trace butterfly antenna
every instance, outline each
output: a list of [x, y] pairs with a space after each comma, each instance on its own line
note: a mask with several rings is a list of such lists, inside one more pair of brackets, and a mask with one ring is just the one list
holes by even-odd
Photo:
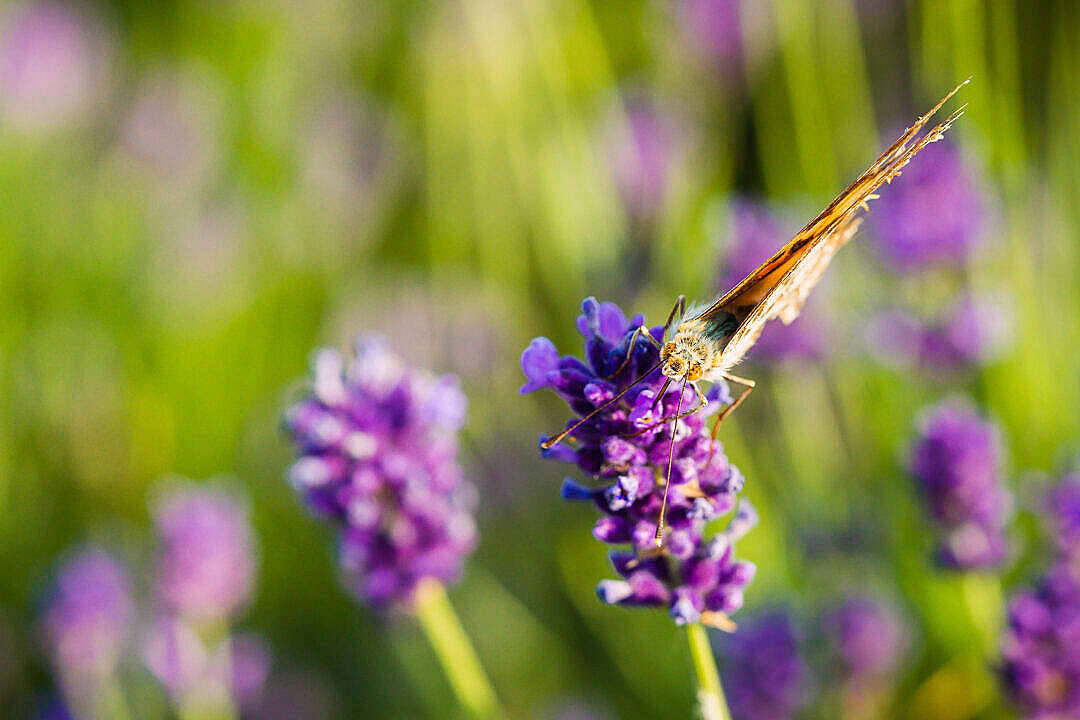
[[662, 362], [658, 362], [651, 367], [624, 389], [607, 402], [595, 409], [568, 428], [557, 435], [543, 442], [540, 447], [545, 450], [549, 449], [560, 442], [582, 425], [591, 419], [596, 415], [609, 407], [618, 401], [630, 391], [635, 386], [645, 379], [661, 366]]
[[669, 448], [669, 454], [664, 492], [660, 514], [654, 540], [657, 547], [662, 549], [665, 526], [665, 519], [673, 460], [673, 456], [682, 401], [688, 378], [688, 374], [683, 381], [677, 403], [672, 430], [672, 435]]
[[666, 392], [671, 382], [671, 377], [666, 377], [664, 382], [656, 396], [650, 408], [650, 413], [654, 410]]

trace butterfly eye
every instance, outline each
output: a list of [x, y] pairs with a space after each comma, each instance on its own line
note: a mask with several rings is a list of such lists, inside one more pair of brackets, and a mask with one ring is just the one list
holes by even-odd
[[703, 369], [701, 365], [694, 364], [696, 365], [691, 366], [688, 373], [688, 381], [693, 382], [699, 380], [703, 375]]

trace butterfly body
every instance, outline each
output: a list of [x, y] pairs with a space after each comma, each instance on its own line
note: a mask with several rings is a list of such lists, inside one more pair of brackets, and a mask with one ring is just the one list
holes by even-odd
[[738, 328], [738, 320], [733, 313], [718, 313], [708, 318], [691, 316], [679, 323], [673, 338], [661, 348], [661, 373], [674, 380], [688, 379], [690, 383], [701, 379], [712, 382], [721, 378], [724, 371], [737, 364], [725, 361], [724, 350]]

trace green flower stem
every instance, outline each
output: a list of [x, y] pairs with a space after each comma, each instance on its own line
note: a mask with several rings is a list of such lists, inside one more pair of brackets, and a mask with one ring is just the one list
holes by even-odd
[[732, 720], [726, 701], [705, 626], [700, 623], [693, 623], [688, 626], [688, 636], [691, 655], [693, 659], [700, 689], [700, 699], [703, 717], [707, 720]]
[[416, 615], [430, 643], [457, 698], [473, 717], [482, 720], [503, 717], [495, 693], [463, 628], [455, 613], [444, 588], [439, 582], [429, 579], [421, 582], [417, 589], [415, 604]]
[[123, 690], [115, 673], [108, 678], [101, 690], [99, 704], [102, 716], [111, 720], [130, 720], [131, 716]]

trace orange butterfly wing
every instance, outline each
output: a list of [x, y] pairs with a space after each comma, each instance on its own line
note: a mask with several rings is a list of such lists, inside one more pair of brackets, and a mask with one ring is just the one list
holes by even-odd
[[922, 149], [941, 138], [963, 112], [964, 106], [909, 146], [932, 116], [962, 87], [969, 82], [969, 78], [955, 88], [900, 136], [886, 151], [821, 213], [812, 220], [783, 247], [696, 318], [704, 321], [721, 313], [733, 314], [740, 325], [723, 350], [723, 367], [736, 365], [757, 340], [766, 322], [779, 316], [786, 325], [798, 316], [809, 293], [816, 284], [837, 250], [854, 236], [861, 221], [856, 215], [860, 209], [865, 209], [879, 187], [899, 175], [902, 168]]

